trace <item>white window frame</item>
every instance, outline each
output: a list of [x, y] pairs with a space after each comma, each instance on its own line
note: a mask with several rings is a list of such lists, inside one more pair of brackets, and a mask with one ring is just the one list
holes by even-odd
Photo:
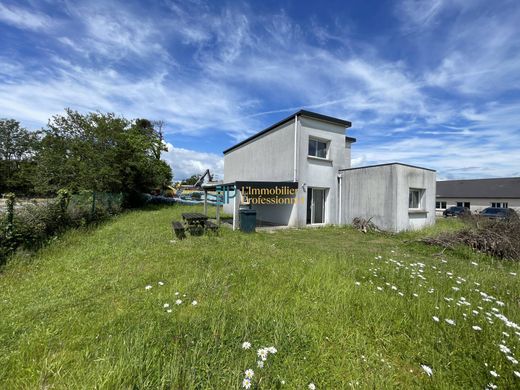
[[491, 202], [491, 207], [502, 208], [508, 208], [508, 202]]
[[[441, 210], [443, 210], [447, 208], [447, 201], [436, 201], [436, 209]], [[438, 203], [440, 207], [437, 207], [437, 205]]]
[[[456, 204], [457, 207], [464, 207], [469, 209], [471, 205], [471, 202], [463, 201], [457, 201]], [[467, 203], [467, 207], [466, 205]]]
[[[424, 199], [425, 189], [419, 188], [409, 188], [409, 204], [408, 206], [409, 210], [422, 210], [423, 208]], [[416, 193], [414, 192], [418, 193], [418, 202], [417, 207], [412, 207], [412, 193]]]
[[[317, 137], [309, 136], [307, 147], [307, 152], [309, 157], [321, 159], [328, 159], [329, 155], [329, 152], [330, 140], [322, 139]], [[316, 145], [316, 155], [313, 155], [309, 153], [309, 147], [311, 142], [313, 142], [325, 144], [325, 155], [324, 157], [317, 155], [318, 151], [318, 145]]]

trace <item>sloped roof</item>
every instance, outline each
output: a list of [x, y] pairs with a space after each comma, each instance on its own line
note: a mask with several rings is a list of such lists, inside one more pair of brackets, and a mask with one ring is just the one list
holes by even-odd
[[[295, 116], [302, 116], [329, 122], [343, 126], [347, 128], [351, 127], [351, 122], [341, 119], [332, 117], [309, 111], [305, 110], [301, 110], [288, 117], [276, 123], [261, 131], [231, 147], [223, 151], [223, 154], [226, 154], [242, 145], [243, 145], [268, 132], [294, 119]], [[351, 142], [355, 142], [355, 139], [352, 140]]]
[[441, 198], [520, 198], [520, 177], [512, 178], [498, 178], [484, 179], [462, 180], [457, 180], [437, 181], [436, 197]]

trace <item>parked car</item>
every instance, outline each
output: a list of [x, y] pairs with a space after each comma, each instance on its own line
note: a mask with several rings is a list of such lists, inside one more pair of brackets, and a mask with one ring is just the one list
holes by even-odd
[[481, 211], [480, 215], [487, 218], [494, 219], [508, 219], [519, 218], [517, 213], [513, 209], [509, 208], [508, 208], [489, 207]]
[[456, 217], [466, 215], [471, 215], [471, 212], [469, 208], [465, 207], [455, 206], [454, 206], [447, 208], [443, 213], [444, 217], [451, 217], [449, 216]]

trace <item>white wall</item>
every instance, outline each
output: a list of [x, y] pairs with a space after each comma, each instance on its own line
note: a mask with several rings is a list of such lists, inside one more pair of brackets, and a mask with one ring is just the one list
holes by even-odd
[[[435, 220], [435, 197], [436, 175], [434, 171], [397, 164], [390, 164], [378, 166], [359, 168], [343, 171], [342, 177], [343, 223], [350, 224], [355, 217], [369, 219], [381, 229], [395, 232], [405, 230], [418, 229], [433, 224]], [[409, 210], [408, 205], [409, 188], [424, 189], [423, 197], [420, 212]]]
[[[501, 203], [507, 202], [509, 208], [513, 208], [518, 212], [520, 212], [520, 199], [516, 199], [494, 198], [490, 199], [486, 198], [436, 198], [436, 201], [443, 201], [447, 202], [447, 207], [456, 206], [458, 202], [470, 202], [470, 210], [473, 212], [479, 212], [488, 207], [492, 207], [492, 203], [500, 202]], [[444, 209], [438, 209], [440, 215]]]

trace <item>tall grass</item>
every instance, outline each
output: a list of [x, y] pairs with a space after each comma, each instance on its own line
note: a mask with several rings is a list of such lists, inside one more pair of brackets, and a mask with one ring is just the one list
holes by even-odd
[[[512, 371], [520, 371], [498, 348], [504, 342], [518, 360], [520, 353], [520, 333], [495, 316], [493, 307], [510, 320], [520, 323], [518, 264], [499, 261], [466, 251], [437, 255], [440, 249], [413, 242], [422, 233], [408, 233], [403, 235], [363, 234], [349, 228], [286, 230], [248, 235], [223, 229], [220, 236], [202, 236], [174, 242], [169, 222], [188, 208], [175, 206], [126, 213], [94, 230], [70, 231], [32, 257], [19, 255], [9, 263], [0, 276], [0, 388], [168, 388], [175, 389], [212, 388], [219, 389], [240, 388], [246, 368], [254, 369], [253, 386], [260, 388], [306, 388], [312, 382], [319, 389], [364, 388], [483, 388], [490, 382], [502, 388], [515, 388], [520, 382]], [[279, 352], [268, 357], [264, 369], [257, 368], [257, 348], [275, 346]], [[429, 366], [434, 372], [430, 378], [420, 365]], [[244, 340], [252, 344], [250, 351], [240, 348]], [[480, 291], [496, 299], [484, 302]], [[457, 305], [463, 296], [472, 306]], [[480, 326], [482, 331], [474, 331], [471, 326]], [[495, 370], [500, 376], [496, 378], [489, 372]], [[453, 327], [444, 320], [456, 321]]]

